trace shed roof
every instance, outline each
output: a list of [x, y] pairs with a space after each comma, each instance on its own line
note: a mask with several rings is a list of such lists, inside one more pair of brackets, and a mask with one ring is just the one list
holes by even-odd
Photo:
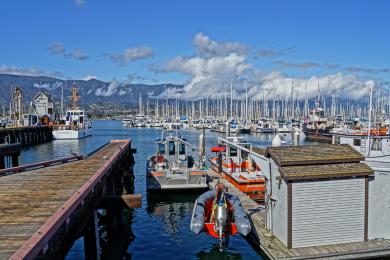
[[268, 147], [265, 156], [270, 157], [275, 161], [278, 166], [288, 166], [311, 165], [327, 164], [340, 163], [355, 163], [365, 160], [364, 156], [357, 151], [348, 144], [322, 144], [320, 145], [290, 146], [280, 147]]
[[266, 148], [256, 147], [258, 146], [253, 146], [252, 149], [252, 151], [260, 155], [265, 156], [267, 150]]
[[50, 102], [54, 102], [54, 100], [53, 96], [49, 93], [43, 90], [41, 90], [34, 96], [33, 100], [36, 100], [40, 95], [44, 95], [47, 96], [47, 97]]
[[372, 175], [374, 172], [369, 166], [363, 163], [341, 163], [337, 164], [310, 165], [298, 166], [279, 167], [279, 169], [281, 176], [284, 180], [299, 180], [318, 179], [331, 178], [352, 177], [365, 176]]

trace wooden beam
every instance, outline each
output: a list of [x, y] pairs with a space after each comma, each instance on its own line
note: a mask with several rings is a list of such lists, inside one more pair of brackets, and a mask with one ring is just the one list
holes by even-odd
[[112, 196], [104, 198], [103, 199], [100, 205], [101, 208], [119, 207], [124, 208], [141, 208], [142, 206], [142, 198], [141, 194], [128, 194], [124, 195]]
[[364, 241], [368, 241], [368, 216], [369, 198], [369, 178], [367, 175], [365, 178], [365, 201], [364, 218]]
[[290, 250], [292, 247], [292, 200], [292, 181], [288, 181], [287, 185], [287, 204], [288, 210], [287, 215], [288, 213], [287, 220], [287, 245]]

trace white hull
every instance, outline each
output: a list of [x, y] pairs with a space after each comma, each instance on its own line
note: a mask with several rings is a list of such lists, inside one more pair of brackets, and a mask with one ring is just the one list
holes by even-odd
[[57, 130], [53, 131], [53, 138], [58, 140], [69, 139], [79, 139], [87, 137], [92, 135], [92, 129], [90, 128], [88, 129], [70, 130]]

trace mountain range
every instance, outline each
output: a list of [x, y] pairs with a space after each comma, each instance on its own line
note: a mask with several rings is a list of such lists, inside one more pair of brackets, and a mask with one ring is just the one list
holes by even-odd
[[56, 102], [60, 102], [63, 88], [64, 101], [67, 102], [67, 98], [71, 93], [71, 88], [75, 83], [79, 90], [78, 94], [81, 96], [80, 104], [85, 105], [99, 103], [117, 103], [133, 107], [137, 105], [139, 95], [141, 95], [144, 101], [149, 97], [156, 97], [163, 94], [166, 89], [175, 89], [175, 92], [182, 90], [183, 85], [165, 84], [156, 84], [152, 85], [140, 84], [127, 84], [114, 80], [110, 82], [106, 82], [95, 79], [85, 80], [65, 80], [52, 77], [40, 76], [10, 75], [12, 74], [0, 74], [0, 106], [4, 105], [8, 106], [11, 99], [11, 87], [19, 87], [22, 91], [23, 103], [28, 105], [39, 91], [45, 91], [52, 95]]

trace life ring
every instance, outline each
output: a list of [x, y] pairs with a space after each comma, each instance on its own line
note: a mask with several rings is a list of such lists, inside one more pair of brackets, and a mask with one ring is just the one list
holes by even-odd
[[156, 162], [159, 163], [163, 163], [164, 161], [164, 156], [160, 155], [157, 155], [156, 158]]

